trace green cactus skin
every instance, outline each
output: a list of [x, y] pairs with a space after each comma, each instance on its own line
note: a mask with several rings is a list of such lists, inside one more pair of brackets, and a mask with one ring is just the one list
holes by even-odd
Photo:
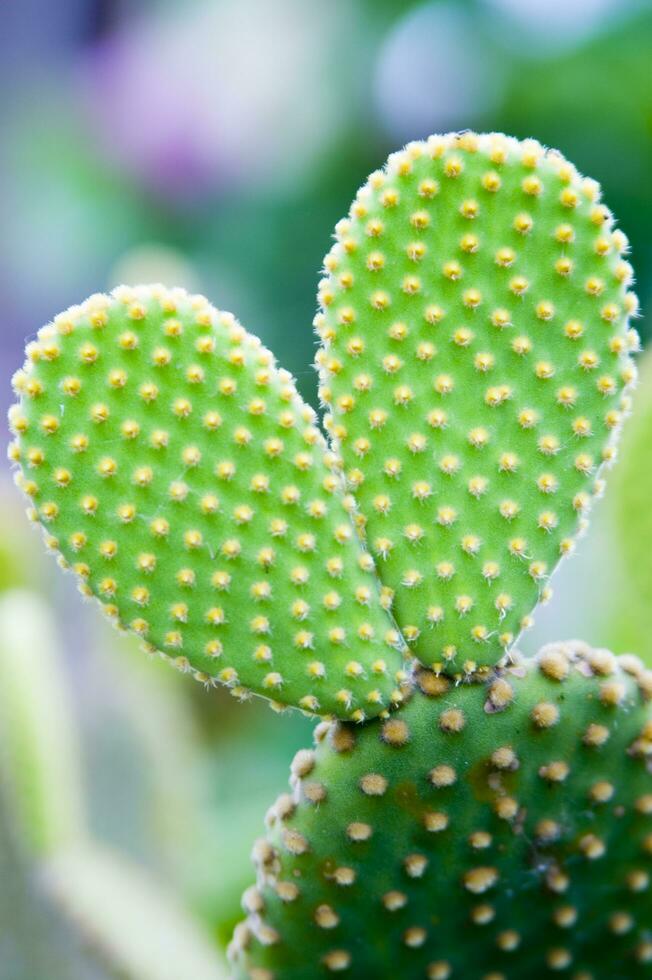
[[533, 608], [548, 592], [546, 581], [561, 557], [570, 552], [594, 493], [601, 491], [600, 468], [613, 457], [615, 437], [628, 402], [621, 393], [634, 378], [628, 352], [637, 346], [627, 318], [636, 311], [631, 265], [622, 258], [628, 243], [601, 202], [599, 185], [583, 178], [559, 153], [497, 135], [456, 134], [412, 144], [390, 157], [384, 170], [373, 173], [336, 229], [336, 242], [326, 258], [316, 327], [323, 344], [318, 356], [322, 399], [332, 412], [326, 422], [367, 526], [369, 546], [384, 584], [395, 591], [393, 612], [416, 656], [427, 666], [450, 663], [456, 668], [495, 663], [529, 622]]
[[181, 290], [123, 287], [67, 311], [41, 330], [14, 382], [20, 401], [10, 415], [17, 439], [9, 452], [20, 465], [19, 483], [32, 500], [31, 516], [46, 526], [48, 546], [81, 578], [82, 593], [99, 598], [107, 615], [203, 681], [217, 679], [241, 693], [246, 689], [307, 710], [362, 720], [389, 707], [400, 674], [402, 641], [386, 611], [387, 600], [377, 582], [372, 558], [361, 546], [355, 527], [354, 501], [343, 494], [335, 458], [328, 453], [311, 409], [299, 398], [290, 374], [276, 368], [272, 355], [232, 317]]
[[501, 671], [487, 684], [453, 685], [446, 677], [423, 671], [419, 690], [397, 715], [362, 726], [319, 724], [315, 751], [300, 751], [292, 765], [291, 794], [280, 797], [268, 813], [268, 836], [254, 847], [259, 883], [243, 896], [249, 919], [237, 929], [231, 949], [237, 977], [252, 980], [303, 980], [342, 972], [343, 977], [490, 980], [567, 975], [618, 980], [647, 975], [652, 958], [652, 778], [646, 764], [652, 747], [652, 675], [636, 660], [572, 643], [544, 647], [535, 659]]

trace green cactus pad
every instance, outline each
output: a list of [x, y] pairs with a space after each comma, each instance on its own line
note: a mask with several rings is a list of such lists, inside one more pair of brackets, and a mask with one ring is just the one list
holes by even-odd
[[390, 704], [402, 660], [399, 636], [385, 610], [386, 597], [377, 582], [372, 557], [363, 549], [356, 532], [353, 500], [342, 492], [342, 481], [309, 407], [299, 398], [290, 374], [277, 368], [272, 355], [229, 314], [216, 311], [204, 298], [161, 287], [119, 288], [110, 296], [99, 295], [57, 317], [28, 348], [26, 366], [14, 379], [20, 401], [9, 416], [17, 439], [9, 453], [20, 464], [19, 483], [32, 500], [32, 516], [46, 527], [49, 547], [81, 577], [82, 592], [98, 597], [109, 616], [202, 680], [216, 679], [241, 692], [246, 689], [303, 709], [357, 719], [375, 715]]
[[628, 354], [637, 344], [627, 319], [637, 308], [629, 289], [633, 269], [623, 258], [628, 243], [601, 202], [599, 185], [583, 178], [557, 153], [498, 135], [433, 137], [391, 156], [384, 171], [373, 173], [336, 229], [337, 241], [326, 258], [316, 327], [323, 343], [318, 356], [322, 398], [331, 413], [327, 423], [366, 524], [370, 550], [378, 559], [382, 582], [395, 592], [393, 611], [407, 641], [424, 665], [494, 664], [527, 624], [538, 601], [548, 595], [547, 579], [562, 556], [568, 554], [600, 482], [600, 468], [613, 457], [613, 443], [627, 402], [621, 393], [634, 377]]
[[423, 671], [419, 690], [397, 715], [362, 726], [319, 724], [315, 751], [300, 751], [292, 766], [292, 793], [279, 798], [268, 814], [268, 836], [254, 847], [259, 880], [243, 899], [248, 918], [236, 931], [231, 951], [237, 977], [249, 980], [302, 980], [342, 973], [343, 977], [414, 980], [511, 980], [558, 975], [609, 980], [647, 976], [652, 965], [652, 778], [647, 764], [652, 750], [652, 714], [646, 701], [652, 694], [652, 677], [638, 661], [575, 643], [545, 647], [533, 662], [517, 662], [485, 684], [453, 685], [445, 676]]

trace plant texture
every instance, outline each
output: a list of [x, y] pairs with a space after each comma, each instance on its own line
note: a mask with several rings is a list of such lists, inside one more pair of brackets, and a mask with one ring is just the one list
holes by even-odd
[[627, 411], [637, 338], [628, 321], [636, 311], [626, 240], [600, 199], [599, 187], [539, 143], [466, 133], [411, 144], [370, 177], [337, 230], [319, 290], [319, 367], [328, 445], [289, 378], [235, 320], [198, 297], [160, 287], [121, 288], [62, 314], [41, 331], [14, 383], [20, 400], [11, 415], [18, 480], [62, 565], [78, 573], [83, 594], [99, 598], [107, 615], [196, 676], [330, 717], [316, 727], [317, 750], [300, 752], [292, 766], [292, 790], [270, 810], [268, 836], [254, 847], [259, 882], [243, 898], [247, 919], [232, 943], [233, 975], [251, 980], [295, 980], [332, 974], [376, 978], [523, 978], [567, 971], [578, 980], [643, 976], [652, 958], [652, 780], [646, 763], [652, 749], [651, 678], [639, 660], [571, 643], [550, 647], [528, 662], [513, 647], [537, 604], [550, 596], [549, 579], [558, 561], [573, 550]]
[[561, 556], [571, 551], [603, 462], [611, 459], [623, 387], [631, 378], [626, 323], [631, 267], [620, 257], [627, 244], [599, 199], [599, 189], [555, 153], [544, 154], [540, 145], [465, 135], [456, 141], [433, 139], [391, 157], [385, 170], [372, 175], [357, 195], [348, 218], [336, 227], [337, 242], [324, 262], [328, 275], [320, 285], [321, 397], [332, 408], [327, 423], [366, 522], [369, 547], [378, 560], [383, 583], [394, 591], [393, 611], [415, 654], [426, 664], [494, 664], [521, 631]]
[[328, 452], [311, 409], [300, 400], [290, 375], [276, 368], [271, 355], [228, 314], [219, 313], [203, 297], [154, 288], [118, 289], [112, 297], [96, 296], [57, 318], [28, 350], [28, 368], [15, 380], [24, 400], [11, 421], [20, 435], [20, 457], [24, 464], [22, 487], [35, 500], [33, 515], [51, 529], [49, 544], [81, 578], [83, 591], [100, 597], [105, 613], [203, 680], [215, 677], [239, 690], [245, 688], [309, 710], [360, 718], [389, 706], [402, 665], [400, 636], [385, 612], [388, 602], [355, 530], [353, 497], [345, 495], [335, 456]]
[[402, 711], [383, 722], [362, 727], [324, 723], [315, 730], [316, 751], [301, 750], [292, 762], [292, 793], [281, 796], [268, 813], [269, 835], [254, 847], [259, 883], [244, 895], [249, 922], [238, 930], [232, 951], [241, 964], [237, 977], [298, 978], [348, 970], [354, 977], [539, 977], [556, 970], [602, 970], [600, 977], [633, 976], [639, 962], [652, 958], [649, 886], [652, 869], [652, 783], [647, 765], [652, 725], [646, 703], [652, 684], [639, 661], [569, 643], [543, 649], [534, 662], [517, 661], [487, 684], [456, 685], [443, 675], [419, 672], [416, 692]]

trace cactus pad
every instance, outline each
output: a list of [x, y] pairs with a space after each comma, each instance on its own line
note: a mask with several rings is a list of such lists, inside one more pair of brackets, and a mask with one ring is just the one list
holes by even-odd
[[602, 464], [613, 457], [613, 442], [625, 407], [622, 392], [634, 376], [628, 352], [637, 345], [627, 319], [637, 308], [629, 288], [633, 271], [623, 256], [628, 244], [600, 199], [599, 185], [583, 178], [557, 153], [500, 135], [434, 137], [391, 156], [385, 169], [371, 175], [336, 231], [337, 241], [326, 258], [316, 327], [323, 343], [318, 355], [322, 399], [330, 409], [328, 426], [367, 527], [368, 543], [384, 584], [395, 592], [393, 611], [407, 641], [424, 664], [494, 664], [516, 639], [538, 601], [548, 595], [547, 580], [560, 558], [570, 552], [596, 489]]
[[231, 316], [213, 309], [204, 298], [153, 286], [99, 295], [57, 317], [28, 348], [26, 367], [14, 379], [20, 401], [10, 415], [17, 438], [9, 453], [20, 465], [19, 483], [32, 500], [32, 516], [46, 527], [48, 544], [81, 579], [82, 592], [99, 598], [106, 612], [118, 625], [128, 628], [203, 681], [213, 679], [306, 709], [360, 720], [389, 706], [401, 666], [400, 638], [386, 612], [387, 596], [377, 583], [372, 557], [363, 549], [356, 530], [353, 500], [342, 492], [342, 481], [309, 407], [299, 398], [290, 375], [276, 367], [272, 355]]
[[397, 715], [362, 726], [319, 724], [315, 751], [300, 751], [292, 766], [292, 793], [281, 797], [268, 813], [268, 836], [254, 847], [259, 882], [244, 895], [247, 922], [238, 928], [232, 947], [237, 977], [252, 980], [301, 980], [305, 977], [400, 977], [406, 980], [511, 980], [558, 975], [609, 980], [647, 976], [652, 960], [652, 780], [647, 763], [652, 747], [652, 715], [645, 702], [652, 694], [652, 677], [635, 657], [620, 657], [576, 643], [545, 647], [535, 660], [499, 672], [489, 683], [454, 686], [443, 676], [423, 671], [419, 690]]

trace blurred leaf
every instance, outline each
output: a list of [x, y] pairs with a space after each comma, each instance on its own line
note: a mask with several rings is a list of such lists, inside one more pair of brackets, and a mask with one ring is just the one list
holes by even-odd
[[623, 572], [620, 582], [620, 603], [614, 628], [625, 647], [630, 647], [652, 666], [652, 633], [650, 629], [650, 613], [652, 609], [652, 352], [647, 352], [639, 366], [640, 370], [639, 386], [634, 398], [633, 416], [626, 424], [612, 488], [612, 508], [616, 529], [615, 539], [623, 561]]
[[35, 873], [25, 860], [19, 849], [8, 824], [2, 782], [0, 781], [0, 976], [3, 980], [97, 980], [118, 980], [85, 947], [84, 942], [71, 926], [57, 912], [41, 893]]
[[94, 845], [88, 845], [57, 855], [48, 862], [43, 876], [46, 889], [99, 953], [127, 980], [179, 980], [186, 977], [196, 980], [226, 980], [226, 972], [214, 946], [174, 897], [158, 882], [141, 869], [127, 863], [116, 854]]
[[11, 483], [0, 474], [0, 593], [12, 588], [42, 588], [44, 580], [42, 546], [39, 537], [25, 521], [24, 508]]
[[30, 592], [12, 591], [0, 597], [0, 771], [5, 773], [17, 819], [17, 825], [31, 852], [49, 853], [83, 834], [84, 821], [80, 765], [70, 703], [52, 615], [44, 600]]
[[263, 835], [265, 810], [286, 787], [290, 762], [296, 751], [311, 742], [314, 720], [304, 717], [297, 711], [285, 711], [281, 719], [266, 706], [253, 701], [239, 705], [240, 722], [221, 736], [217, 735], [204, 757], [202, 776], [206, 791], [206, 821], [202, 837], [204, 842], [198, 855], [203, 867], [197, 873], [203, 874], [206, 914], [214, 925], [221, 942], [225, 944], [230, 940], [233, 927], [242, 917], [240, 901], [243, 892], [250, 883], [252, 873], [250, 855], [254, 840]]
[[205, 801], [200, 781], [200, 764], [206, 748], [192, 707], [195, 686], [210, 699], [216, 692], [205, 692], [189, 678], [182, 678], [159, 658], [144, 654], [135, 643], [117, 635], [105, 624], [96, 622], [96, 608], [88, 609], [95, 643], [81, 667], [84, 676], [79, 695], [81, 720], [85, 746], [89, 825], [92, 835], [171, 878], [185, 893], [194, 894], [195, 856], [187, 841], [197, 839]]

